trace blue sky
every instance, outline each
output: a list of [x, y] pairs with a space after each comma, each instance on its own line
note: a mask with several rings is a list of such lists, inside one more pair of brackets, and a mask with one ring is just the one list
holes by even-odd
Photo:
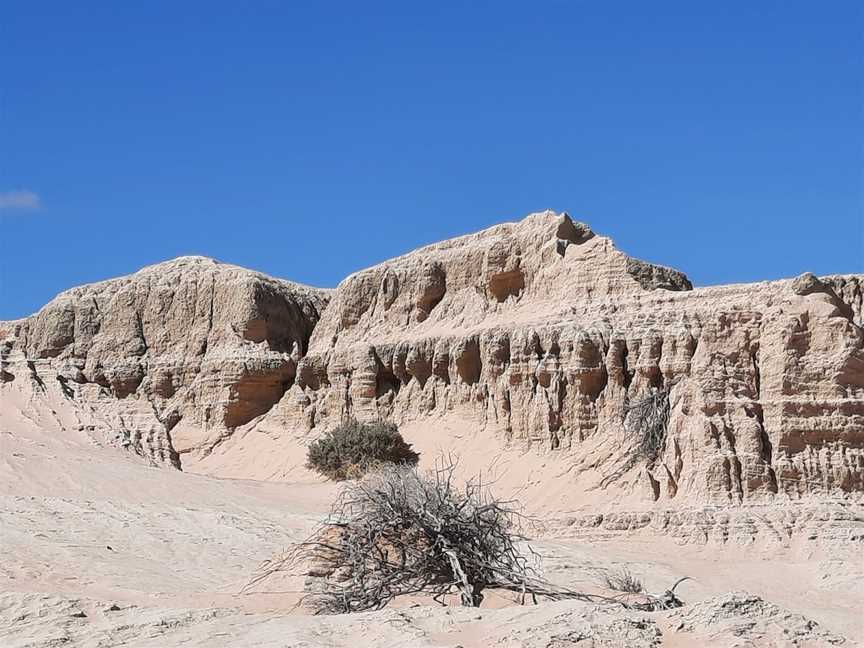
[[134, 271], [144, 265], [185, 254], [202, 254], [314, 285], [331, 286], [355, 270], [425, 244], [547, 208], [570, 212], [635, 256], [683, 269], [697, 285], [864, 270], [864, 3], [856, 1], [605, 2], [339, 3], [239, 2], [51, 3], [12, 0], [0, 10], [0, 319], [27, 315], [66, 287]]

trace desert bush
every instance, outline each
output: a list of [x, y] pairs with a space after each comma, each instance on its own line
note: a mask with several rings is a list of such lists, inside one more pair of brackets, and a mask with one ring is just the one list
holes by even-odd
[[337, 480], [354, 479], [361, 477], [372, 468], [386, 463], [415, 465], [420, 457], [403, 438], [394, 424], [383, 422], [361, 423], [354, 420], [337, 426], [309, 445], [307, 456], [307, 467], [331, 479]]
[[665, 449], [670, 410], [669, 396], [671, 385], [659, 388], [653, 388], [634, 399], [627, 398], [624, 404], [623, 419], [623, 427], [626, 434], [626, 444], [621, 463], [600, 481], [600, 486], [604, 488], [624, 475], [632, 468], [642, 461], [646, 462], [649, 469], [653, 467]]
[[608, 588], [617, 591], [637, 594], [643, 592], [644, 588], [640, 580], [633, 576], [628, 569], [625, 567], [617, 571], [613, 572], [608, 572], [605, 577], [605, 583]]
[[669, 396], [669, 389], [655, 388], [636, 400], [628, 401], [625, 405], [625, 428], [635, 437], [636, 443], [634, 453], [636, 459], [646, 459], [651, 466], [665, 449], [666, 435], [670, 413]]
[[350, 612], [381, 607], [398, 595], [423, 592], [439, 597], [456, 590], [460, 595], [463, 605], [478, 606], [483, 598], [482, 590], [499, 583], [520, 584], [529, 570], [529, 560], [515, 547], [521, 537], [515, 530], [517, 513], [488, 493], [479, 481], [471, 481], [461, 488], [454, 486], [452, 462], [426, 474], [407, 466], [384, 466], [361, 481], [346, 486], [332, 511], [328, 526], [331, 530], [322, 546], [316, 546], [316, 558], [338, 573], [338, 580], [330, 580], [314, 596], [314, 608], [328, 612]]
[[454, 476], [456, 463], [448, 458], [440, 460], [435, 470], [423, 473], [408, 465], [385, 465], [356, 482], [345, 482], [327, 520], [307, 540], [290, 548], [285, 554], [266, 563], [247, 587], [260, 583], [276, 572], [304, 572], [315, 577], [304, 601], [318, 613], [340, 613], [379, 609], [400, 595], [424, 593], [441, 602], [447, 594], [458, 594], [463, 606], [479, 606], [488, 587], [520, 592], [523, 602], [527, 594], [552, 598], [602, 599], [550, 585], [536, 573], [536, 555], [527, 544], [521, 530], [526, 521], [513, 503], [495, 498], [479, 477], [457, 486]]

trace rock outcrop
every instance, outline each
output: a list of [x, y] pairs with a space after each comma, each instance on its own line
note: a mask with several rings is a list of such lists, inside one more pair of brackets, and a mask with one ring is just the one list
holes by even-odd
[[[864, 490], [864, 335], [861, 323], [861, 277], [803, 277], [793, 280], [693, 290], [683, 273], [628, 258], [604, 238], [566, 216], [548, 212], [419, 250], [352, 275], [341, 283], [310, 340], [309, 353], [299, 362], [298, 379], [278, 408], [294, 425], [325, 426], [344, 418], [407, 420], [455, 411], [472, 416], [477, 426], [545, 451], [569, 453], [604, 486], [622, 479], [655, 500], [694, 497], [701, 501], [740, 502], [749, 497]], [[638, 433], [624, 425], [628, 405], [657, 392], [668, 394], [669, 418], [662, 454], [653, 461], [632, 461]]]
[[69, 397], [104, 414], [102, 429], [90, 429], [97, 440], [121, 440], [156, 462], [168, 460], [179, 466], [178, 455], [190, 450], [206, 450], [228, 431], [268, 411], [294, 381], [297, 363], [328, 300], [327, 291], [302, 286], [201, 257], [185, 257], [142, 269], [133, 275], [84, 286], [63, 292], [31, 318], [0, 324], [5, 341], [3, 361], [5, 381], [57, 379]]
[[[695, 289], [681, 272], [629, 258], [605, 238], [565, 214], [543, 212], [471, 235], [432, 245], [349, 276], [330, 294], [203, 259], [186, 258], [142, 270], [133, 276], [66, 291], [32, 318], [4, 324], [3, 381], [41, 380], [52, 371], [80, 402], [96, 388], [104, 402], [149, 404], [156, 422], [134, 442], [149, 434], [158, 453], [206, 453], [235, 430], [262, 420], [290, 435], [324, 428], [346, 418], [408, 421], [457, 413], [485, 432], [539, 452], [570, 456], [575, 470], [591, 476], [598, 487], [616, 487], [668, 506], [675, 501], [734, 503], [783, 496], [864, 491], [864, 332], [862, 328], [862, 276], [818, 277]], [[662, 403], [665, 424], [654, 456], [637, 455], [643, 430], [628, 412], [648, 395]]]

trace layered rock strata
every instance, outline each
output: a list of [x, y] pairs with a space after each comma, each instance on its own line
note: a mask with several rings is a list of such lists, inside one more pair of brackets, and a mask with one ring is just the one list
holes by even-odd
[[[696, 496], [700, 500], [737, 502], [762, 495], [864, 490], [864, 335], [861, 328], [861, 276], [817, 278], [807, 274], [795, 280], [695, 289], [682, 273], [628, 258], [607, 239], [565, 216], [548, 212], [412, 252], [350, 276], [340, 284], [311, 339], [308, 355], [299, 362], [298, 379], [279, 407], [290, 420], [313, 428], [347, 418], [409, 420], [418, 416], [457, 411], [472, 417], [480, 428], [551, 451], [571, 454], [582, 465], [589, 454], [599, 482], [605, 485], [627, 473], [655, 500]], [[669, 422], [660, 457], [646, 467], [628, 460], [637, 441], [624, 423], [627, 405], [660, 390], [669, 394]]]
[[[4, 336], [3, 368], [5, 382], [53, 379], [61, 383], [67, 396], [106, 415], [103, 430], [91, 430], [99, 441], [116, 437], [155, 461], [169, 460], [177, 466], [179, 453], [212, 445], [227, 431], [268, 411], [294, 381], [297, 363], [328, 300], [328, 291], [313, 289], [200, 257], [185, 257], [146, 268], [132, 275], [65, 291], [31, 318], [0, 324]], [[137, 417], [122, 416], [124, 410], [140, 412]]]
[[[197, 257], [146, 268], [133, 276], [66, 291], [30, 319], [4, 324], [3, 377], [7, 384], [54, 374], [78, 402], [119, 403], [146, 403], [154, 414], [132, 434], [144, 453], [158, 457], [207, 452], [237, 429], [262, 420], [290, 435], [322, 429], [348, 418], [408, 421], [458, 413], [480, 431], [544, 452], [568, 456], [581, 472], [593, 474], [598, 487], [621, 486], [657, 501], [739, 502], [783, 496], [864, 491], [864, 342], [861, 274], [693, 289], [682, 272], [629, 258], [608, 240], [565, 214], [545, 212], [474, 234], [432, 245], [349, 276], [330, 294]], [[668, 421], [655, 457], [637, 457], [639, 427], [628, 424], [628, 410], [645, 396], [660, 394], [668, 404]]]

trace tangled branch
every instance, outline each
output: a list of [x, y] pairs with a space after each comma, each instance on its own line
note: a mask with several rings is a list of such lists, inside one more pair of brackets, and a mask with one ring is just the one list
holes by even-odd
[[584, 594], [553, 585], [541, 577], [535, 568], [536, 556], [521, 531], [526, 519], [513, 502], [496, 499], [479, 476], [459, 486], [454, 479], [456, 461], [447, 456], [428, 474], [407, 466], [385, 466], [361, 480], [345, 484], [326, 521], [306, 541], [296, 544], [280, 558], [266, 563], [247, 587], [257, 584], [276, 572], [303, 570], [312, 577], [304, 601], [317, 613], [341, 613], [380, 609], [400, 595], [424, 593], [441, 603], [447, 594], [457, 593], [463, 606], [479, 607], [488, 588], [508, 590], [519, 593], [524, 604], [525, 597], [615, 602], [609, 598]]
[[651, 466], [665, 449], [666, 434], [670, 415], [669, 396], [669, 389], [654, 389], [637, 400], [625, 403], [625, 429], [638, 440], [634, 452], [637, 459], [646, 459]]
[[626, 399], [624, 406], [623, 426], [630, 445], [626, 452], [624, 463], [617, 467], [614, 472], [601, 480], [600, 486], [604, 487], [620, 478], [641, 461], [645, 460], [650, 469], [665, 450], [670, 411], [669, 397], [671, 385], [653, 389], [634, 400]]

